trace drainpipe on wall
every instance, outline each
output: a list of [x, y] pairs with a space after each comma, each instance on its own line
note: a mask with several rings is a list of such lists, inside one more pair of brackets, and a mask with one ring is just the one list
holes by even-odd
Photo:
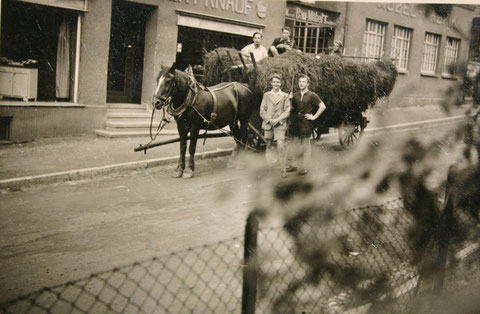
[[342, 43], [343, 47], [343, 52], [344, 56], [346, 52], [345, 40], [346, 42], [346, 37], [348, 33], [348, 18], [349, 6], [349, 2], [346, 2], [345, 13], [345, 31], [344, 31]]
[[80, 51], [81, 28], [82, 20], [82, 14], [79, 14], [77, 18], [77, 31], [76, 42], [75, 63], [75, 69], [74, 84], [74, 88], [73, 99], [75, 104], [79, 103], [78, 102], [78, 93], [79, 77], [79, 73]]

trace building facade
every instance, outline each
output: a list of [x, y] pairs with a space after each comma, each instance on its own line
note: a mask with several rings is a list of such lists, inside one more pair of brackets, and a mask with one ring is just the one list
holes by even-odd
[[[267, 47], [279, 36], [283, 25], [291, 26], [296, 44], [303, 52], [320, 54], [328, 52], [336, 39], [344, 43], [344, 56], [367, 62], [385, 56], [394, 59], [400, 74], [389, 101], [392, 106], [421, 105], [439, 103], [443, 91], [456, 79], [448, 65], [467, 60], [473, 7], [453, 5], [447, 19], [424, 6], [411, 4], [260, 0], [2, 0], [1, 23], [0, 96], [0, 140], [25, 141], [40, 137], [91, 133], [96, 129], [104, 128], [109, 104], [118, 103], [149, 107], [161, 64], [170, 65], [175, 61], [181, 70], [191, 64], [196, 69], [201, 69], [203, 53], [217, 47], [233, 47], [239, 49], [251, 41], [252, 32], [260, 31], [263, 35], [263, 45]], [[25, 95], [25, 90], [33, 86], [37, 88]]]
[[[436, 11], [434, 7], [423, 4], [403, 3], [380, 3], [301, 1], [288, 1], [285, 23], [291, 24], [292, 12], [296, 13], [296, 25], [303, 24], [300, 20], [305, 20], [308, 26], [301, 30], [295, 29], [301, 36], [295, 40], [302, 51], [319, 53], [326, 52], [334, 39], [342, 41], [344, 57], [366, 62], [386, 57], [393, 60], [399, 73], [395, 87], [388, 99], [390, 106], [403, 106], [439, 104], [443, 99], [444, 93], [456, 78], [452, 64], [467, 64], [470, 42], [471, 28], [475, 7], [466, 5], [443, 6], [448, 12], [440, 10]], [[321, 35], [314, 40], [315, 34], [328, 34], [323, 39]]]
[[149, 107], [157, 75], [162, 65], [171, 65], [175, 60], [181, 69], [189, 65], [201, 67], [203, 51], [225, 46], [240, 49], [251, 41], [252, 34], [257, 31], [263, 33], [263, 43], [266, 47], [282, 32], [286, 2], [271, 0], [54, 0], [2, 0], [0, 80], [3, 76], [15, 90], [21, 90], [17, 75], [13, 84], [12, 71], [28, 69], [37, 73], [37, 83], [32, 76], [24, 76], [28, 86], [37, 85], [35, 97], [0, 88], [0, 119], [2, 134], [0, 140], [25, 141], [40, 137], [89, 133], [105, 127], [108, 103], [121, 103]]

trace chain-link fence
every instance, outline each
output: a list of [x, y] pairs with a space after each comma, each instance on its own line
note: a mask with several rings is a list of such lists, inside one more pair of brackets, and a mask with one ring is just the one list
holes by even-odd
[[[315, 218], [300, 219], [282, 227], [257, 230], [258, 245], [255, 249], [255, 256], [250, 263], [256, 267], [252, 286], [256, 286], [258, 292], [254, 308], [261, 313], [319, 313], [412, 312], [412, 306], [419, 308], [418, 301], [422, 297], [443, 290], [450, 295], [460, 287], [466, 287], [480, 277], [479, 248], [480, 240], [477, 223], [471, 216], [462, 212], [457, 213], [457, 224], [451, 227], [462, 229], [462, 241], [453, 241], [448, 248], [448, 258], [442, 264], [442, 257], [436, 251], [437, 245], [428, 232], [418, 229], [414, 218], [405, 208], [403, 200], [398, 199], [382, 205], [349, 210], [321, 221]], [[436, 226], [432, 233], [441, 232]], [[450, 234], [451, 229], [444, 232]]]
[[94, 274], [87, 278], [50, 288], [46, 288], [39, 291], [0, 305], [0, 313], [190, 313], [228, 313], [240, 311], [241, 303], [243, 239], [235, 239], [219, 242], [212, 245], [206, 245], [161, 257], [154, 258], [104, 272]]
[[439, 289], [450, 295], [480, 278], [480, 238], [477, 222], [467, 213], [455, 212], [457, 235], [462, 241], [449, 241], [447, 258], [441, 264], [441, 254], [434, 260], [443, 275], [432, 282], [427, 279], [425, 257], [417, 253], [432, 250], [432, 246], [413, 227], [416, 219], [405, 209], [402, 198], [381, 205], [354, 209], [320, 219], [311, 217], [291, 222], [284, 226], [269, 228], [258, 228], [259, 222], [252, 213], [248, 219], [244, 239], [236, 238], [175, 253], [92, 275], [88, 278], [41, 290], [0, 305], [0, 313], [232, 313], [318, 313], [410, 312], [418, 297]]

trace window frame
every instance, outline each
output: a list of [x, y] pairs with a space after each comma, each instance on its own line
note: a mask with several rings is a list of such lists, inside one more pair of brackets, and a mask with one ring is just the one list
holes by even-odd
[[[446, 77], [450, 77], [455, 75], [455, 71], [451, 72], [450, 68], [452, 64], [456, 64], [458, 61], [459, 52], [460, 48], [461, 40], [457, 38], [448, 36], [446, 37], [445, 50], [445, 54], [443, 63], [442, 76]], [[450, 46], [450, 42], [455, 42], [456, 43], [456, 47], [452, 47]], [[454, 60], [449, 62], [448, 62], [448, 59]], [[454, 55], [452, 58], [452, 54]]]
[[[442, 35], [430, 32], [425, 32], [424, 43], [424, 48], [422, 53], [421, 72], [423, 74], [434, 74], [437, 72], [438, 66], [441, 39]], [[434, 40], [429, 41], [428, 35]]]
[[393, 59], [393, 63], [396, 65], [397, 69], [400, 73], [406, 73], [408, 70], [408, 65], [410, 53], [411, 46], [411, 42], [413, 31], [413, 29], [409, 28], [399, 25], [394, 25], [394, 28], [392, 36], [392, 41], [390, 54]]
[[[384, 56], [385, 50], [385, 37], [388, 23], [380, 21], [366, 18], [364, 34], [362, 44], [362, 61], [371, 62], [379, 59]], [[373, 49], [373, 53], [369, 53], [372, 51]]]
[[316, 54], [325, 53], [328, 49], [328, 44], [330, 40], [334, 38], [334, 28], [326, 26], [322, 26], [315, 24], [303, 21], [292, 20], [293, 22], [292, 28], [293, 30], [293, 39], [298, 49], [305, 53], [312, 53]]

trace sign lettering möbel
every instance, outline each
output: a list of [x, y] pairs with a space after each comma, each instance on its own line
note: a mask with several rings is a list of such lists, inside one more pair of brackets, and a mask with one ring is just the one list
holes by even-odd
[[[411, 4], [401, 3], [377, 3], [377, 7], [385, 10], [391, 12], [401, 15], [406, 16], [413, 18], [416, 18], [417, 16], [414, 9], [415, 4], [409, 3]], [[444, 18], [439, 16], [432, 11], [428, 17], [431, 22], [441, 25], [447, 26], [448, 28], [452, 28], [456, 26], [456, 22], [454, 18]], [[421, 9], [417, 9], [419, 15], [423, 15], [424, 11]]]

